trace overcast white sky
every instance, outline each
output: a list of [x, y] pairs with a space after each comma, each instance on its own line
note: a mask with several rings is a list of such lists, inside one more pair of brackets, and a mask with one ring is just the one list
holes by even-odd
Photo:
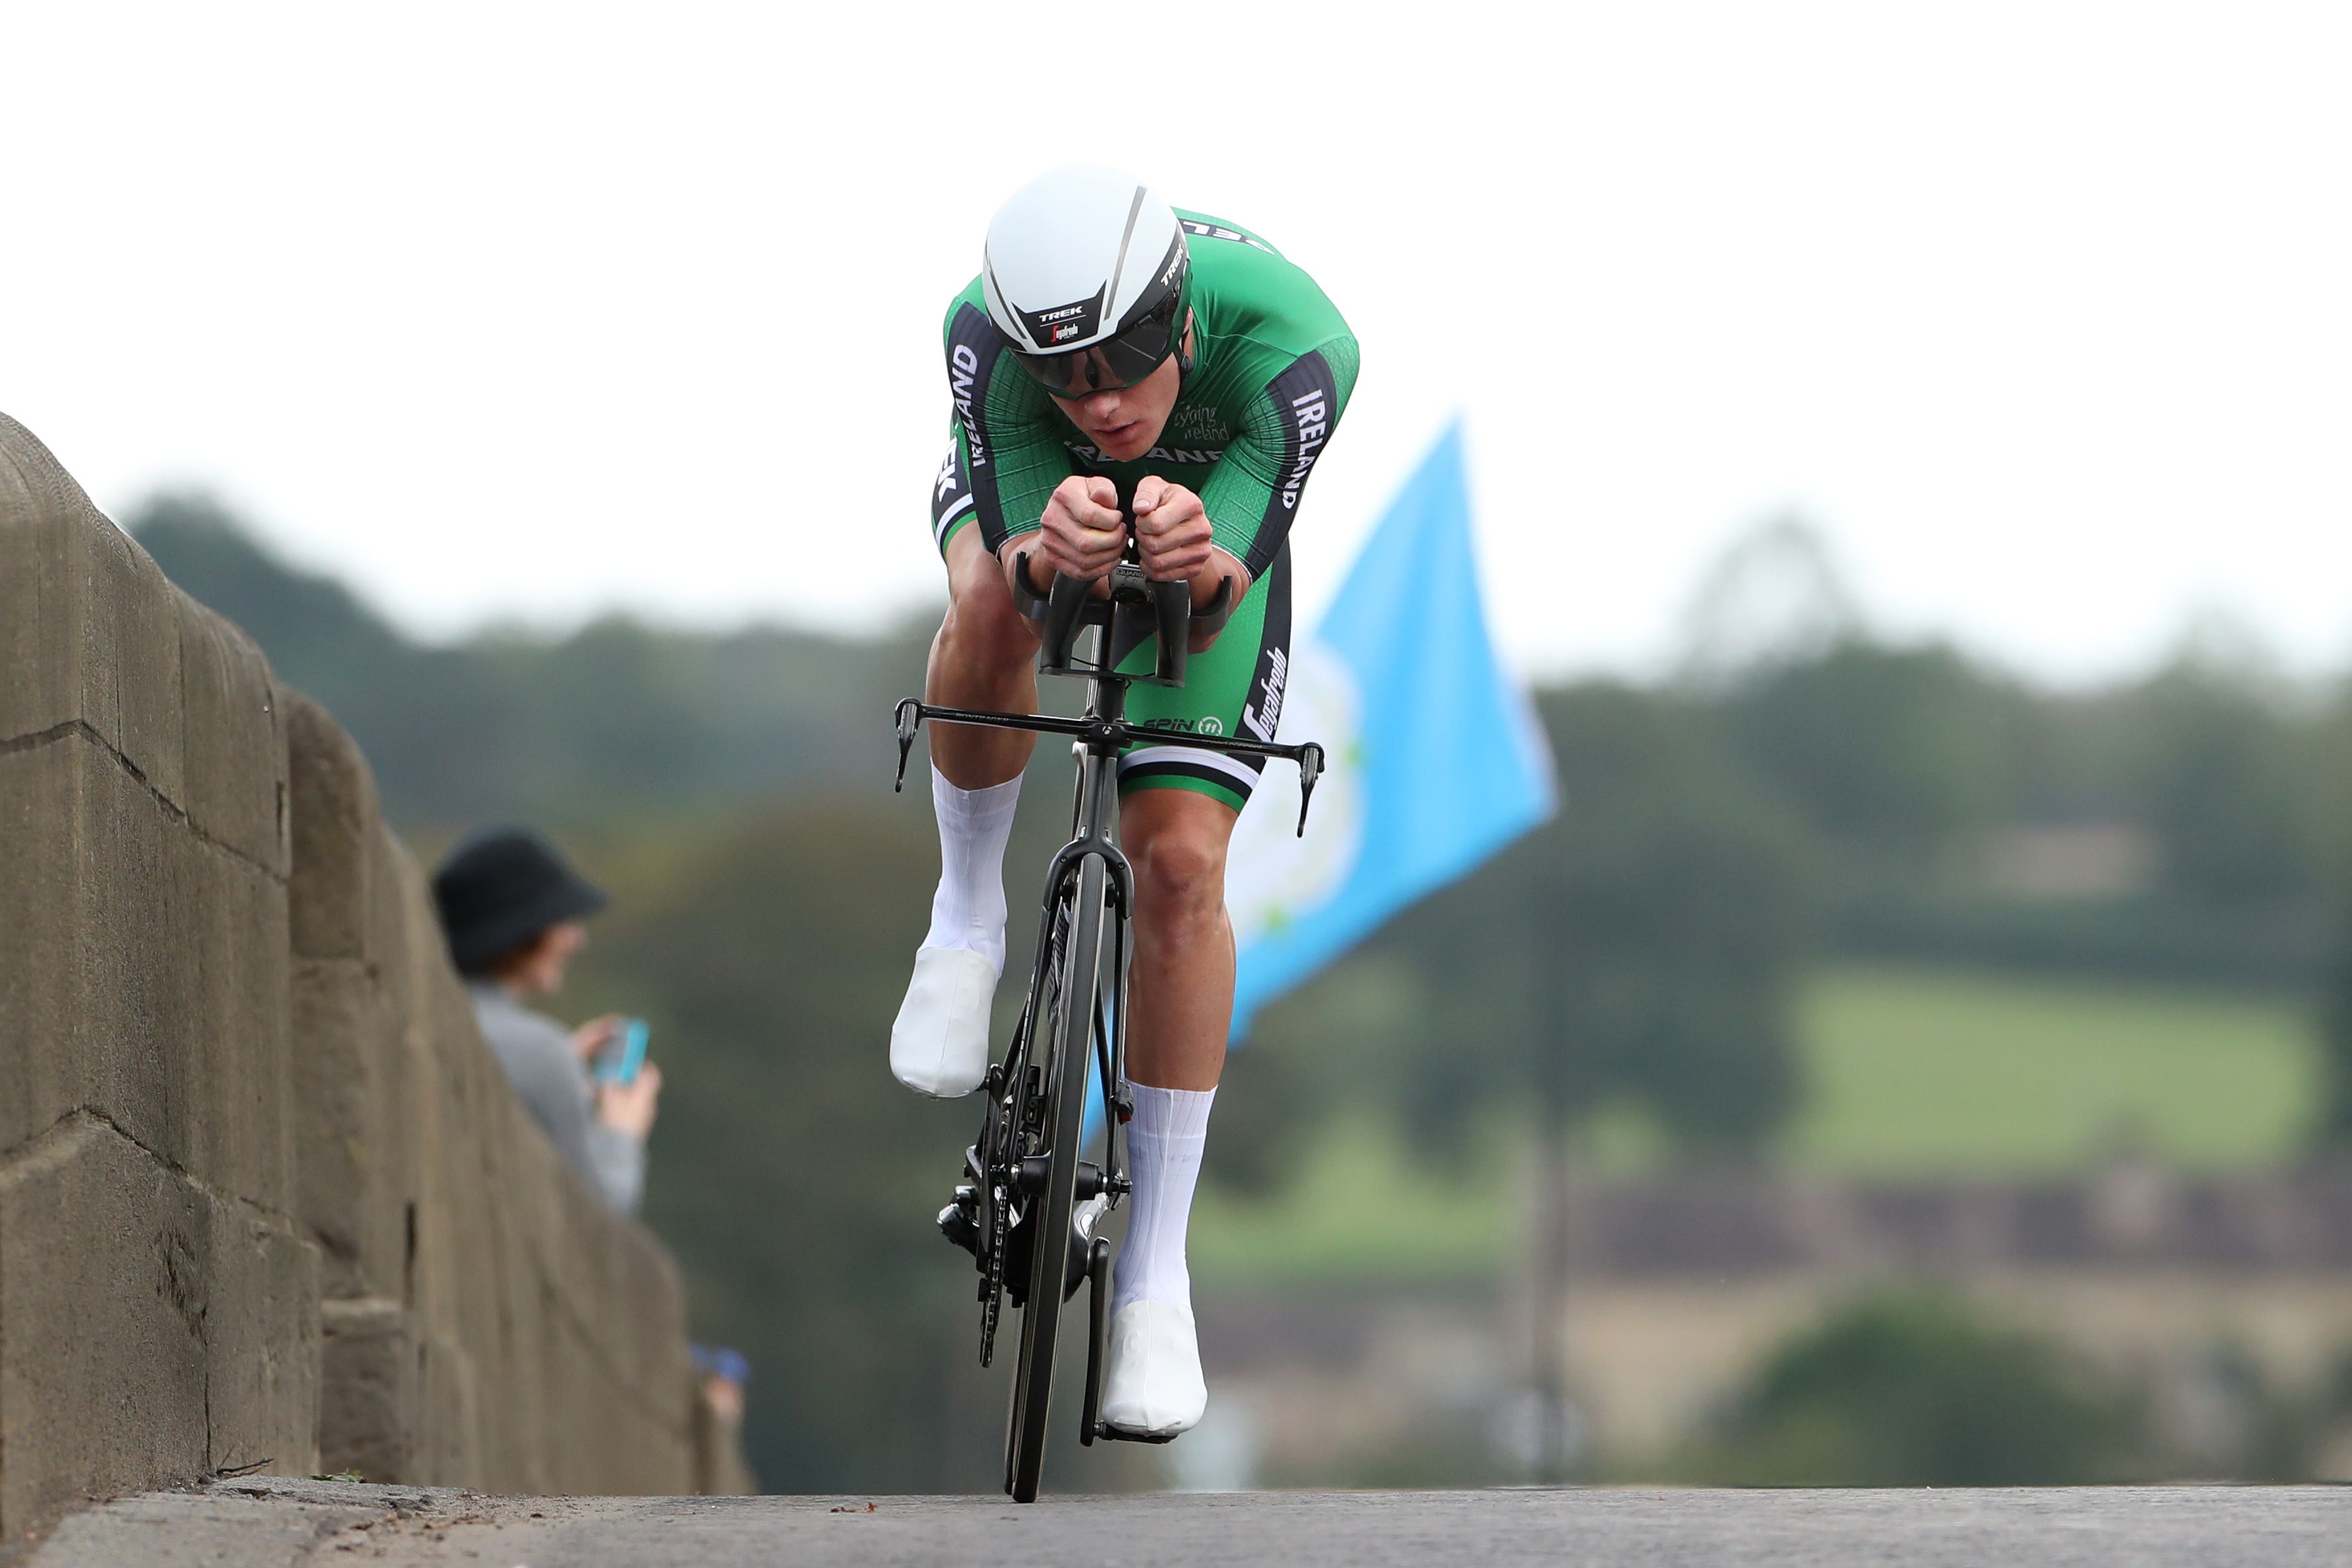
[[1453, 409], [1466, 412], [1488, 578], [1503, 641], [1530, 668], [1643, 668], [1664, 656], [1694, 578], [1748, 524], [1793, 505], [1825, 525], [1870, 605], [1896, 628], [1942, 630], [2051, 677], [2090, 679], [2146, 662], [2202, 606], [2232, 608], [2305, 669], [2352, 662], [2352, 16], [2344, 5], [1312, 6], [1199, 0], [1182, 6], [21, 5], [6, 20], [0, 397], [117, 514], [158, 484], [214, 488], [298, 560], [339, 570], [413, 626], [443, 634], [501, 614], [560, 623], [612, 605], [694, 622], [770, 615], [868, 626], [941, 595], [924, 510], [946, 423], [937, 324], [999, 199], [1043, 166], [1079, 159], [1127, 164], [1178, 201], [1259, 228], [1322, 281], [1363, 342], [1365, 373], [1295, 532], [1303, 599], [1318, 604], [1391, 491]]

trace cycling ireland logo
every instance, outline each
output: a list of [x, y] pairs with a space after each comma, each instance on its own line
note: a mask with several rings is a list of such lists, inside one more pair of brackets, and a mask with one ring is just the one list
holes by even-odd
[[1351, 670], [1321, 644], [1310, 640], [1294, 650], [1279, 737], [1286, 742], [1318, 741], [1327, 752], [1328, 768], [1315, 789], [1306, 836], [1296, 837], [1300, 799], [1296, 768], [1278, 763], [1268, 765], [1238, 823], [1228, 859], [1227, 900], [1237, 945], [1244, 948], [1259, 937], [1277, 935], [1295, 921], [1322, 907], [1349, 880], [1361, 847], [1365, 805], [1361, 764], [1361, 698]]

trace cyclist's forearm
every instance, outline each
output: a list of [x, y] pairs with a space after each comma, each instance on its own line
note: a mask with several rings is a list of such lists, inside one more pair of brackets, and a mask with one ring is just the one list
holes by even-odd
[[[1205, 610], [1214, 599], [1221, 584], [1230, 579], [1232, 585], [1227, 607], [1239, 605], [1250, 589], [1252, 577], [1241, 562], [1221, 547], [1212, 545], [1208, 563], [1191, 579], [1192, 601], [1195, 612]], [[1190, 653], [1203, 653], [1222, 636], [1223, 627], [1206, 631], [1196, 624], [1188, 641]]]
[[1196, 609], [1205, 608], [1215, 596], [1222, 583], [1230, 579], [1232, 584], [1230, 603], [1237, 605], [1248, 594], [1253, 579], [1242, 562], [1221, 545], [1210, 547], [1209, 558], [1190, 579], [1192, 603]]
[[1055, 571], [1044, 545], [1042, 529], [1034, 526], [1013, 531], [999, 550], [998, 555], [1009, 586], [1013, 584], [1014, 574], [1022, 570], [1022, 557], [1028, 557], [1026, 587], [1030, 593], [1042, 595], [1049, 590]]

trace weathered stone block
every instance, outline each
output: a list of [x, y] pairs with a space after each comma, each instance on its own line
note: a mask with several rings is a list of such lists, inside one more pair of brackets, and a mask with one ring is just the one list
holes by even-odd
[[388, 827], [378, 821], [367, 840], [367, 907], [365, 936], [367, 956], [385, 976], [399, 975], [404, 989], [399, 1005], [413, 1009], [415, 998], [406, 993], [421, 984], [420, 973], [446, 959], [436, 919], [424, 935], [430, 938], [429, 946], [415, 947], [409, 926], [411, 889], [424, 892], [426, 884], [408, 852]]
[[289, 970], [284, 885], [242, 855], [180, 827], [163, 833], [166, 881], [165, 926], [148, 940], [161, 942], [172, 1004], [158, 1039], [162, 1056], [177, 1079], [168, 1152], [203, 1183], [283, 1215], [292, 1210], [292, 1077], [289, 1052]]
[[289, 1204], [290, 1175], [283, 889], [261, 868], [195, 837], [107, 749], [79, 731], [0, 755], [0, 864], [7, 867], [11, 895], [0, 903], [0, 1016], [12, 1023], [0, 1036], [0, 1149], [15, 1146], [77, 1109], [89, 1108], [216, 1189], [282, 1209]]
[[205, 1418], [207, 1322], [212, 1310], [213, 1237], [207, 1204], [200, 1193], [118, 1131], [91, 1117], [78, 1115], [0, 1163], [0, 1538], [18, 1538], [88, 1498], [194, 1479], [206, 1468], [209, 1434]]
[[407, 1173], [411, 1152], [402, 1148], [394, 1131], [401, 1095], [397, 1036], [372, 966], [357, 959], [301, 959], [293, 966], [290, 1053], [295, 1102], [296, 1213], [323, 1251], [323, 1289], [329, 1297], [404, 1296], [407, 1289]]
[[284, 1222], [240, 1205], [215, 1204], [212, 1215], [211, 1273], [207, 1316], [207, 1379], [205, 1405], [212, 1469], [258, 1465], [269, 1473], [294, 1476], [317, 1474], [321, 1356], [319, 1251]]
[[146, 783], [175, 805], [183, 795], [183, 733], [179, 632], [171, 586], [146, 553], [100, 513], [47, 448], [21, 425], [0, 414], [0, 743], [83, 724], [101, 743], [125, 757]]
[[566, 1440], [560, 1418], [551, 1412], [542, 1347], [552, 1330], [546, 1293], [520, 1236], [499, 1251], [485, 1281], [485, 1295], [498, 1306], [500, 1325], [493, 1337], [471, 1344], [484, 1390], [496, 1389], [496, 1401], [486, 1399], [480, 1414], [484, 1443], [484, 1484], [503, 1489], [546, 1491], [553, 1486], [551, 1455]]
[[621, 1450], [644, 1444], [646, 1434], [617, 1397], [618, 1391], [579, 1331], [573, 1315], [551, 1310], [538, 1348], [551, 1432], [565, 1434], [562, 1443], [551, 1445], [547, 1480], [556, 1491], [598, 1492], [632, 1489], [625, 1479], [614, 1486], [614, 1474], [627, 1468]]
[[413, 1438], [417, 1417], [422, 1355], [415, 1319], [395, 1300], [372, 1297], [324, 1302], [321, 1307], [322, 1365], [318, 1439], [320, 1467], [330, 1474], [354, 1472], [363, 1479], [379, 1482], [415, 1481]]
[[462, 1346], [436, 1334], [424, 1338], [419, 1379], [419, 1428], [413, 1446], [416, 1473], [413, 1479], [428, 1485], [465, 1485], [477, 1483], [486, 1471], [480, 1424], [480, 1391], [473, 1359]]
[[331, 1474], [355, 1470], [366, 1479], [423, 1485], [482, 1485], [494, 1467], [484, 1451], [480, 1418], [484, 1395], [468, 1353], [397, 1302], [378, 1297], [325, 1302], [322, 1311], [325, 1334], [325, 1379], [320, 1405], [320, 1461]]
[[[533, 1140], [530, 1165], [538, 1178], [535, 1194], [540, 1199], [531, 1237], [535, 1260], [565, 1314], [579, 1320], [585, 1338], [619, 1368], [608, 1347], [613, 1335], [597, 1307], [612, 1300], [611, 1290], [616, 1269], [612, 1254], [617, 1220], [542, 1139]], [[518, 1196], [532, 1192], [518, 1184]]]
[[166, 810], [106, 747], [76, 730], [30, 747], [0, 752], [0, 867], [6, 868], [7, 891], [0, 905], [0, 1152], [16, 1147], [80, 1107], [93, 1108], [150, 1148], [170, 1151], [184, 1117], [184, 1081], [165, 1047], [180, 1001], [168, 897], [171, 826]]
[[373, 882], [383, 832], [373, 776], [357, 745], [320, 707], [301, 693], [289, 690], [279, 694], [287, 739], [290, 857], [289, 916], [295, 952], [302, 957], [355, 959], [375, 956], [368, 942], [370, 916], [376, 910]]
[[262, 653], [243, 632], [216, 613], [174, 587], [173, 596], [180, 627], [185, 782], [184, 805], [195, 828], [283, 880], [289, 861], [287, 739], [274, 677]]
[[615, 1225], [615, 1258], [620, 1266], [609, 1288], [615, 1309], [611, 1318], [621, 1368], [639, 1396], [674, 1426], [683, 1426], [688, 1415], [681, 1391], [691, 1382], [692, 1366], [688, 1348], [688, 1319], [683, 1282], [673, 1257], [648, 1230], [632, 1221]]

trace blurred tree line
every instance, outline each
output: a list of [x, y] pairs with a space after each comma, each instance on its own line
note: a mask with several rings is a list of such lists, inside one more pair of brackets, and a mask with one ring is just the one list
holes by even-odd
[[452, 645], [408, 638], [341, 582], [289, 567], [207, 497], [163, 496], [136, 512], [129, 528], [178, 584], [248, 631], [282, 677], [327, 707], [366, 749], [392, 817], [408, 827], [442, 828], [522, 817], [554, 827], [584, 827], [701, 810], [792, 791], [867, 787], [888, 768], [874, 745], [876, 693], [919, 683], [930, 627], [871, 643], [769, 626], [719, 634], [663, 631], [623, 616], [604, 616], [560, 638], [498, 627]]
[[[1818, 600], [1791, 634], [1714, 643], [1677, 678], [1649, 684], [1580, 679], [1538, 693], [1567, 801], [1563, 816], [1477, 874], [1430, 898], [1259, 1025], [1266, 1048], [1238, 1052], [1221, 1111], [1215, 1180], [1270, 1186], [1341, 1098], [1413, 1106], [1407, 1128], [1432, 1161], [1453, 1159], [1500, 1115], [1560, 1131], [1612, 1106], [1635, 1106], [1672, 1141], [1714, 1158], [1750, 1158], [1803, 1097], [1790, 1007], [1804, 964], [1827, 951], [2181, 978], [2329, 994], [2337, 1062], [2352, 1065], [2352, 922], [2339, 919], [2352, 786], [2352, 705], [2278, 681], [2223, 637], [2200, 636], [2147, 678], [2094, 692], [2050, 692], [1937, 643], [1886, 641]], [[929, 625], [866, 642], [768, 627], [705, 635], [605, 617], [561, 637], [498, 629], [444, 645], [410, 639], [339, 582], [289, 569], [204, 498], [160, 497], [131, 526], [171, 576], [253, 634], [283, 678], [323, 701], [366, 748], [394, 821], [427, 849], [487, 821], [521, 820], [555, 831], [614, 895], [566, 1011], [622, 1007], [650, 1018], [667, 1078], [646, 1212], [689, 1274], [698, 1335], [742, 1346], [757, 1368], [749, 1441], [768, 1482], [793, 1489], [983, 1487], [999, 1388], [970, 1369], [969, 1278], [929, 1229], [971, 1131], [965, 1108], [917, 1102], [888, 1081], [882, 1047], [926, 913], [937, 857], [922, 792], [889, 796], [891, 703], [919, 688]], [[1042, 746], [1008, 868], [1016, 973], [1034, 937], [1031, 881], [1066, 824], [1066, 757]], [[1807, 1421], [1799, 1365], [1752, 1418]], [[2352, 1142], [2352, 1071], [2338, 1070], [2329, 1130]]]
[[2305, 1386], [2280, 1386], [2242, 1346], [2220, 1342], [2168, 1376], [2152, 1380], [2089, 1359], [1955, 1293], [1916, 1289], [1878, 1290], [1845, 1303], [1772, 1352], [1699, 1437], [1667, 1461], [1675, 1480], [1742, 1486], [2049, 1486], [2160, 1481], [2189, 1477], [2281, 1483], [2310, 1481], [2352, 1412], [2352, 1361], [2342, 1361]]

